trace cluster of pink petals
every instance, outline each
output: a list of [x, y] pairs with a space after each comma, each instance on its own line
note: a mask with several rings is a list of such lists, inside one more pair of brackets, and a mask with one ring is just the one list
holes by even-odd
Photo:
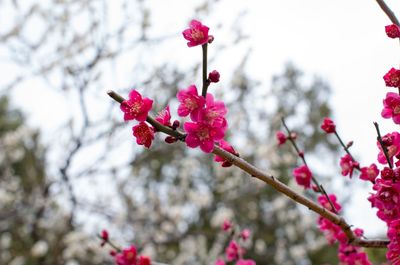
[[351, 156], [348, 154], [347, 154], [341, 158], [340, 162], [340, 166], [342, 170], [341, 173], [344, 177], [345, 176], [349, 175], [350, 179], [352, 177], [353, 171], [355, 168], [359, 168], [359, 163], [353, 160]]
[[318, 197], [318, 201], [322, 206], [330, 211], [335, 212], [333, 208], [332, 210], [331, 202], [334, 207], [337, 213], [338, 212], [341, 210], [341, 206], [340, 205], [337, 201], [337, 199], [335, 195], [334, 194], [330, 194], [328, 195], [329, 199], [329, 201], [326, 196], [322, 195]]
[[395, 182], [392, 180], [384, 180], [379, 178], [373, 186], [373, 190], [376, 191], [367, 199], [371, 202], [371, 206], [378, 208], [377, 215], [380, 219], [384, 221], [388, 224], [392, 221], [400, 218], [400, 203], [399, 205], [400, 199], [400, 182]]
[[278, 144], [278, 145], [282, 145], [285, 144], [285, 143], [288, 138], [282, 131], [278, 131], [277, 133], [276, 131], [276, 137]]
[[116, 265], [150, 265], [151, 261], [149, 257], [145, 256], [141, 256], [137, 257], [137, 252], [136, 247], [132, 245], [132, 246], [129, 247], [124, 249], [120, 252], [115, 254], [114, 256], [114, 260]]
[[166, 106], [166, 108], [160, 112], [158, 114], [155, 119], [157, 121], [163, 125], [166, 126], [171, 127], [171, 115], [169, 106]]
[[321, 129], [325, 131], [327, 133], [334, 133], [336, 129], [336, 126], [333, 121], [329, 118], [324, 118], [323, 122], [321, 126]]
[[136, 138], [136, 141], [138, 145], [143, 145], [148, 148], [150, 148], [151, 145], [154, 138], [154, 128], [148, 125], [144, 122], [140, 122], [140, 123], [132, 128], [133, 134]]
[[234, 261], [240, 259], [243, 255], [245, 251], [235, 240], [231, 240], [229, 244], [225, 250], [225, 253], [227, 261]]
[[[399, 159], [400, 155], [400, 134], [396, 132], [392, 132], [387, 134], [382, 137], [384, 144], [387, 149], [389, 158], [391, 162], [392, 164], [393, 162], [393, 158], [395, 158]], [[379, 142], [377, 140], [377, 145], [380, 151], [377, 158], [378, 162], [382, 164], [387, 164], [387, 161], [385, 155]], [[396, 164], [398, 163], [397, 161]]]
[[[239, 155], [235, 150], [229, 143], [224, 140], [220, 140], [218, 143], [219, 146], [226, 151], [236, 156], [240, 156]], [[224, 158], [219, 156], [215, 156], [214, 161], [219, 162], [220, 162], [222, 167], [228, 167], [232, 166], [232, 162], [229, 161]]]
[[201, 150], [207, 153], [211, 153], [214, 147], [214, 142], [221, 140], [224, 136], [224, 131], [218, 128], [213, 127], [205, 123], [199, 122], [185, 122], [184, 125], [184, 130], [188, 133], [185, 140], [188, 147], [195, 148], [199, 146]]
[[246, 229], [242, 230], [239, 236], [239, 237], [245, 241], [249, 238], [251, 233], [249, 229]]
[[225, 232], [230, 230], [233, 226], [232, 222], [230, 220], [226, 219], [226, 221], [225, 219], [222, 225], [222, 230]]
[[184, 30], [182, 33], [185, 39], [188, 40], [188, 44], [187, 42], [188, 47], [193, 47], [198, 45], [202, 45], [208, 43], [209, 39], [209, 35], [208, 34], [209, 28], [200, 22], [196, 20], [192, 20], [189, 24], [189, 28]]
[[308, 167], [305, 164], [294, 169], [292, 173], [298, 185], [302, 186], [307, 189], [311, 187], [311, 184], [312, 174]]
[[[318, 223], [320, 231], [324, 234], [327, 240], [331, 244], [339, 241], [339, 251], [338, 256], [340, 263], [338, 264], [352, 264], [369, 265], [373, 264], [369, 261], [365, 252], [363, 252], [361, 248], [353, 246], [347, 243], [348, 239], [346, 235], [339, 226], [333, 223], [327, 219], [319, 216]], [[327, 205], [329, 203], [325, 196], [320, 195], [318, 200], [322, 206], [328, 209]], [[337, 203], [335, 195], [331, 194], [329, 197], [335, 207], [338, 212], [341, 208], [340, 204]], [[363, 234], [363, 230], [356, 227], [353, 231], [356, 236], [361, 237]]]
[[[184, 130], [188, 133], [185, 140], [188, 147], [194, 148], [199, 147], [204, 152], [209, 153], [213, 150], [215, 142], [220, 142], [224, 137], [227, 126], [227, 122], [224, 115], [227, 113], [226, 107], [222, 101], [215, 101], [211, 94], [207, 93], [206, 99], [203, 97], [198, 95], [197, 88], [193, 85], [186, 89], [178, 92], [177, 97], [180, 103], [178, 110], [178, 115], [183, 117], [190, 115], [192, 122], [188, 122], [184, 123]], [[234, 152], [233, 148], [227, 145], [223, 142], [227, 149]]]
[[197, 91], [197, 89], [195, 85], [191, 85], [186, 89], [180, 90], [177, 94], [177, 99], [179, 100], [180, 104], [178, 108], [178, 115], [182, 117], [186, 117], [190, 114], [191, 119], [195, 121], [197, 120], [198, 114], [205, 104], [205, 100], [204, 97], [200, 96]]
[[375, 164], [371, 164], [369, 167], [362, 167], [361, 170], [360, 179], [368, 181], [370, 181], [373, 183], [375, 183], [375, 179], [377, 178], [379, 174], [379, 170]]
[[385, 30], [388, 37], [393, 38], [399, 38], [400, 36], [400, 27], [394, 24], [390, 25], [385, 26]]
[[390, 244], [388, 246], [388, 251], [386, 255], [387, 259], [391, 261], [393, 265], [394, 264], [400, 264], [400, 219], [396, 219], [398, 220], [391, 221], [389, 225], [387, 235], [390, 240]]
[[391, 68], [384, 76], [383, 78], [385, 82], [386, 86], [391, 87], [395, 87], [399, 88], [400, 86], [400, 70], [393, 68]]
[[134, 119], [141, 122], [146, 120], [149, 111], [151, 110], [153, 102], [151, 99], [147, 98], [142, 98], [141, 94], [139, 94], [136, 90], [132, 90], [129, 94], [129, 99], [125, 100], [121, 103], [120, 108], [124, 113], [124, 119], [125, 121], [130, 120], [134, 120]]
[[400, 124], [400, 95], [397, 93], [390, 92], [386, 94], [386, 98], [383, 101], [383, 109], [381, 113], [381, 117], [388, 119], [392, 118], [394, 123], [396, 124]]

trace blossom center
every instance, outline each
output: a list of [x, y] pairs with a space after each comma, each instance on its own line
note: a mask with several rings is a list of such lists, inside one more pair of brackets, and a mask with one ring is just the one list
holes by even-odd
[[207, 128], [203, 128], [199, 130], [197, 134], [201, 142], [202, 141], [210, 138], [209, 131]]
[[396, 115], [400, 114], [400, 105], [396, 105], [393, 111], [395, 115]]
[[191, 33], [192, 38], [196, 41], [200, 41], [200, 40], [204, 39], [204, 35], [203, 32], [196, 29], [193, 29]]
[[193, 99], [191, 98], [187, 98], [185, 101], [185, 105], [188, 109], [193, 110], [197, 108], [198, 106], [197, 102]]

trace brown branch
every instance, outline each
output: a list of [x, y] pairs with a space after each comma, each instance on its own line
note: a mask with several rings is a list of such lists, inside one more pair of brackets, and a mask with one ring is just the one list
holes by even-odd
[[[241, 158], [234, 155], [226, 151], [215, 145], [213, 152], [216, 155], [222, 157], [250, 175], [266, 183], [279, 192], [296, 202], [305, 206], [312, 211], [334, 223], [339, 226], [346, 235], [350, 244], [358, 246], [373, 248], [386, 248], [390, 241], [386, 240], [369, 240], [358, 238], [356, 236], [351, 229], [351, 227], [344, 219], [344, 218], [328, 210], [306, 197], [292, 189], [272, 176], [262, 171]], [[147, 121], [157, 128], [158, 130], [175, 137], [182, 141], [185, 139], [185, 135], [181, 132], [175, 131], [168, 127], [164, 126], [149, 116], [148, 116]], [[124, 98], [111, 90], [106, 93], [115, 100], [120, 103], [124, 101]]]
[[376, 0], [376, 1], [380, 7], [388, 17], [390, 19], [392, 23], [397, 25], [400, 26], [400, 24], [396, 16], [392, 10], [391, 10], [385, 2], [384, 0]]

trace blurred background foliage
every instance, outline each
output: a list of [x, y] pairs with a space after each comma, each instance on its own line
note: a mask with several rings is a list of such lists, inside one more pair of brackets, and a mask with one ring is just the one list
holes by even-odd
[[[0, 264], [70, 264], [111, 264], [106, 250], [101, 248], [95, 234], [104, 228], [110, 229], [112, 238], [121, 245], [133, 243], [155, 260], [171, 264], [211, 264], [222, 252], [228, 241], [219, 231], [224, 219], [230, 219], [242, 228], [248, 228], [253, 232], [246, 256], [255, 259], [258, 264], [337, 264], [336, 247], [327, 246], [325, 240], [316, 228], [316, 216], [280, 195], [269, 187], [234, 168], [222, 168], [214, 162], [212, 156], [187, 148], [181, 143], [170, 145], [164, 143], [160, 134], [149, 151], [137, 145], [131, 135], [131, 124], [124, 124], [117, 105], [105, 95], [105, 90], [111, 88], [126, 96], [132, 87], [138, 87], [144, 96], [155, 99], [154, 111], [159, 110], [170, 104], [172, 110], [178, 105], [174, 98], [178, 90], [192, 84], [200, 74], [200, 57], [187, 65], [180, 63], [180, 50], [186, 47], [181, 39], [179, 48], [168, 45], [187, 24], [179, 25], [170, 32], [158, 32], [150, 1], [53, 0], [45, 1], [5, 1], [0, 1], [0, 9], [7, 13], [8, 24], [0, 32], [2, 62], [14, 70], [1, 85], [0, 117]], [[324, 158], [314, 170], [328, 192], [335, 192], [330, 180], [339, 173], [332, 162], [339, 157], [338, 146], [322, 134], [319, 126], [323, 117], [334, 115], [329, 104], [330, 86], [321, 78], [303, 74], [297, 67], [289, 63], [275, 76], [270, 84], [261, 84], [246, 71], [246, 63], [251, 53], [251, 41], [243, 33], [240, 17], [246, 12], [237, 15], [237, 19], [218, 26], [214, 33], [219, 29], [231, 28], [231, 40], [213, 42], [210, 61], [211, 69], [219, 57], [235, 54], [236, 62], [228, 68], [221, 63], [220, 68], [233, 70], [220, 82], [209, 89], [228, 106], [229, 140], [244, 159], [269, 172], [295, 189], [290, 171], [300, 163], [290, 146], [277, 147], [274, 137], [276, 131], [281, 129], [280, 117], [286, 117], [290, 128], [298, 134], [298, 143], [309, 158]], [[29, 88], [41, 94], [26, 105], [45, 109], [39, 129], [29, 124], [29, 109], [19, 110], [18, 93]], [[206, 22], [208, 18], [216, 20], [211, 8], [221, 1], [195, 1], [186, 20], [196, 17]], [[328, 174], [321, 165], [331, 169]], [[55, 125], [49, 131], [47, 124]], [[168, 56], [177, 57], [171, 62]]]

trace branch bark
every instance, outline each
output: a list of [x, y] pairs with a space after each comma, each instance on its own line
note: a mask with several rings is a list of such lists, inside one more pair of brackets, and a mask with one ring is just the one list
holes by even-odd
[[[228, 152], [215, 145], [212, 153], [225, 159], [252, 176], [264, 182], [279, 192], [296, 202], [305, 206], [310, 210], [327, 219], [340, 227], [347, 237], [350, 245], [372, 248], [386, 248], [390, 241], [388, 240], [370, 240], [358, 238], [356, 236], [351, 229], [351, 225], [346, 222], [344, 218], [326, 209], [303, 195], [295, 191], [288, 186], [281, 182], [273, 176], [260, 170], [243, 159]], [[181, 133], [159, 123], [149, 115], [147, 121], [158, 130], [177, 138], [183, 142], [185, 139], [185, 134]], [[115, 92], [110, 90], [106, 93], [117, 102], [122, 103], [125, 99]]]

